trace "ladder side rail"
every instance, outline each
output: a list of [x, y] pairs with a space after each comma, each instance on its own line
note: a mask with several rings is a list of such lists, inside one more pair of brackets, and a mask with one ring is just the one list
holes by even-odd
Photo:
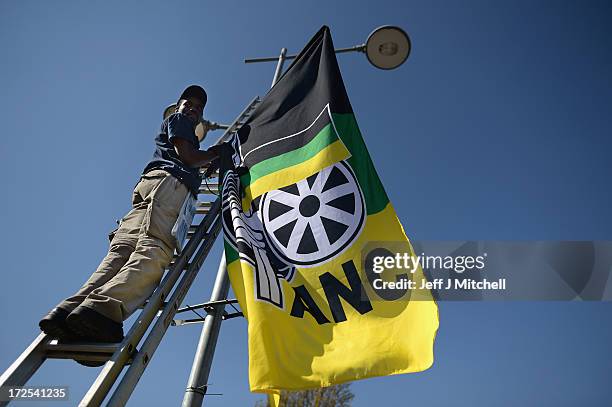
[[[208, 238], [210, 245], [204, 254], [201, 249], [198, 254], [203, 253], [200, 263], [196, 268], [186, 267], [195, 271], [189, 283], [185, 285], [182, 295], [184, 297], [220, 230], [219, 214], [221, 201], [217, 199], [206, 216], [191, 237], [182, 253], [178, 257], [158, 288], [148, 301], [138, 318], [116, 351], [100, 373], [83, 400], [88, 405], [100, 405], [116, 380], [121, 373], [123, 367], [130, 359], [140, 341], [163, 303], [164, 299], [172, 289], [202, 240]], [[42, 332], [11, 365], [0, 377], [0, 386], [23, 386], [48, 358], [48, 345], [53, 340]], [[242, 125], [241, 120], [244, 120], [260, 101], [256, 96], [247, 106], [214, 144], [218, 144], [225, 141], [231, 133], [235, 131]], [[213, 228], [208, 237], [206, 232], [212, 224]], [[9, 403], [0, 401], [0, 407]], [[178, 304], [173, 307], [178, 310]]]
[[210, 213], [204, 217], [194, 235], [187, 244], [184, 250], [177, 260], [175, 264], [165, 276], [157, 290], [153, 294], [126, 336], [119, 346], [119, 349], [104, 366], [94, 382], [82, 400], [80, 405], [89, 406], [97, 406], [101, 404], [121, 373], [124, 366], [136, 349], [138, 344], [146, 332], [159, 310], [161, 305], [178, 280], [189, 259], [205, 237], [220, 212], [221, 199], [217, 199], [212, 205]]
[[260, 101], [259, 96], [256, 96], [251, 100], [247, 106], [238, 116], [226, 130], [221, 137], [219, 137], [213, 145], [217, 145], [223, 142], [235, 131], [240, 127], [239, 123], [241, 119], [245, 118], [250, 112]]
[[[120, 346], [120, 350], [116, 352], [103, 369], [82, 400], [80, 405], [100, 405], [121, 373], [123, 367], [150, 324], [159, 309], [159, 303], [163, 302], [163, 297], [157, 299], [157, 295], [162, 291], [168, 294], [170, 290], [164, 290], [158, 289], [148, 301], [156, 304], [150, 312], [146, 311], [152, 304], [147, 305]], [[166, 280], [177, 271], [182, 271], [191, 255], [204, 236], [204, 232], [208, 227], [202, 229], [202, 224], [206, 223], [208, 219], [216, 218], [220, 211], [220, 198], [218, 198], [212, 206], [209, 212], [200, 225], [177, 260], [171, 272], [167, 274], [162, 283], [161, 287], [165, 287]], [[244, 119], [261, 100], [256, 95], [214, 144], [215, 145], [223, 142], [241, 125], [240, 121]], [[177, 274], [172, 283], [173, 287], [178, 278]], [[141, 326], [141, 321], [145, 323], [146, 327]], [[132, 366], [135, 364], [133, 360]]]
[[[72, 351], [68, 352], [57, 350], [61, 345], [51, 346], [50, 342], [54, 339], [41, 332], [35, 339], [9, 367], [0, 375], [0, 387], [19, 386], [24, 386], [48, 358], [70, 358], [80, 356], [79, 352]], [[186, 265], [201, 241], [214, 217], [212, 215], [207, 223], [204, 219], [197, 228], [185, 249], [179, 257], [171, 271], [178, 270], [178, 275]], [[134, 336], [131, 329], [123, 342], [117, 347], [127, 351], [127, 357], [115, 360], [120, 373], [124, 364], [129, 361], [132, 351], [143, 336]], [[155, 307], [151, 320], [147, 322], [142, 313], [137, 324], [148, 327], [163, 300]], [[9, 401], [0, 401], [0, 407], [7, 405]], [[63, 345], [65, 347], [77, 348], [77, 345]], [[108, 357], [102, 355], [96, 359], [103, 360]], [[94, 360], [88, 355], [87, 360]], [[142, 332], [146, 332], [146, 327]], [[211, 211], [215, 209], [211, 207]]]
[[[38, 369], [46, 359], [45, 348], [50, 339], [47, 335], [41, 332], [37, 338], [33, 341], [0, 377], [0, 388], [12, 386], [24, 386], [30, 378]], [[8, 405], [8, 401], [0, 401], [0, 406]]]
[[216, 216], [215, 222], [212, 228], [209, 236], [202, 244], [193, 261], [189, 266], [171, 297], [168, 301], [168, 306], [165, 307], [139, 351], [135, 356], [132, 363], [125, 373], [106, 406], [124, 406], [127, 402], [154, 353], [173, 319], [176, 312], [187, 293], [212, 247], [216, 238], [221, 230], [221, 216]]

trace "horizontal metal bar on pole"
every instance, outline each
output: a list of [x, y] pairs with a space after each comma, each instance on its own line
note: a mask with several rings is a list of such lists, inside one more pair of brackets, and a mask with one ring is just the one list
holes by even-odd
[[[245, 59], [244, 62], [247, 63], [269, 62], [277, 62], [279, 58], [280, 57], [265, 57], [263, 58], [255, 58]], [[293, 59], [298, 55], [288, 55], [290, 56], [285, 56], [285, 59]]]
[[171, 323], [172, 326], [177, 326], [175, 327], [202, 323], [205, 321], [205, 318], [197, 318], [195, 319], [184, 319], [186, 320], [178, 319], [174, 319]]
[[232, 319], [238, 317], [244, 317], [244, 314], [241, 312], [236, 312], [232, 313], [227, 313], [222, 316], [222, 319], [225, 320]]
[[[359, 45], [351, 47], [335, 49], [335, 53], [358, 52], [365, 52], [366, 44], [361, 44], [363, 45]], [[247, 63], [270, 62], [277, 62], [280, 57], [266, 57], [262, 58], [255, 58], [245, 59], [244, 62]], [[284, 59], [288, 60], [297, 58], [297, 54], [295, 55], [288, 55], [284, 56]]]
[[[195, 318], [193, 319], [174, 319], [171, 323], [172, 326], [181, 326], [195, 324], [204, 323], [206, 318]], [[245, 315], [241, 312], [237, 312], [231, 313], [224, 312], [224, 313], [221, 317], [222, 320], [227, 320], [239, 317], [243, 317]]]
[[177, 314], [180, 313], [188, 311], [200, 309], [204, 309], [209, 307], [213, 307], [215, 305], [225, 304], [226, 305], [238, 303], [237, 299], [227, 299], [225, 300], [211, 301], [204, 303], [193, 305], [188, 305], [184, 307], [180, 308], [176, 311]]

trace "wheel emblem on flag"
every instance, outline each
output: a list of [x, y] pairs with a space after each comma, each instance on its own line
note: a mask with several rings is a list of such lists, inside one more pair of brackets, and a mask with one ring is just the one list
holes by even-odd
[[260, 203], [260, 211], [266, 236], [276, 254], [289, 263], [306, 267], [312, 267], [332, 258], [344, 251], [358, 236], [364, 224], [365, 208], [363, 196], [358, 183], [349, 165], [342, 161], [328, 167], [309, 177], [294, 184], [264, 194]]

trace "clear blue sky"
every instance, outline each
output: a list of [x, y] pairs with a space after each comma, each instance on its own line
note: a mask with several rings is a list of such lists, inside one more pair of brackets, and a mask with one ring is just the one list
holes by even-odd
[[[228, 123], [254, 95], [265, 95], [274, 69], [274, 64], [244, 65], [244, 57], [275, 56], [283, 46], [296, 53], [324, 23], [330, 26], [336, 47], [357, 45], [379, 24], [401, 25], [412, 36], [413, 52], [406, 64], [392, 72], [376, 70], [358, 53], [339, 56], [340, 65], [354, 110], [376, 166], [408, 235], [413, 239], [612, 240], [612, 194], [610, 186], [612, 139], [612, 42], [610, 2], [598, 1], [381, 1], [373, 2], [241, 2], [152, 2], [5, 1], [0, 3], [0, 117], [0, 172], [4, 178], [0, 212], [1, 220], [2, 294], [0, 298], [0, 369], [4, 370], [38, 333], [37, 320], [60, 300], [74, 292], [95, 268], [107, 250], [107, 233], [129, 208], [131, 191], [153, 150], [152, 141], [163, 111], [186, 84], [201, 83], [210, 94], [205, 117]], [[525, 303], [440, 303], [441, 325], [436, 344], [434, 366], [425, 373], [372, 379], [354, 383], [355, 406], [385, 405], [454, 406], [601, 406], [610, 404], [612, 365], [612, 303]], [[201, 327], [171, 328], [134, 393], [129, 406], [168, 406], [180, 404]], [[225, 394], [207, 398], [208, 406], [249, 406], [263, 396], [248, 393], [245, 320], [236, 319], [224, 323], [210, 381], [210, 392]], [[70, 385], [73, 405], [83, 395], [100, 370], [83, 368], [71, 361], [51, 361], [30, 384]], [[208, 299], [220, 251], [218, 243], [185, 302], [200, 303]]]

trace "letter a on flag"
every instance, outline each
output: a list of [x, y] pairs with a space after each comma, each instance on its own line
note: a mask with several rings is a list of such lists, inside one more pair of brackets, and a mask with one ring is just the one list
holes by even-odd
[[[248, 322], [249, 374], [251, 391], [264, 392], [316, 388], [369, 377], [423, 371], [433, 364], [433, 344], [438, 325], [437, 306], [428, 290], [420, 288], [424, 276], [420, 267], [396, 268], [372, 272], [373, 258], [414, 252], [378, 177], [359, 130], [340, 74], [329, 29], [322, 26], [231, 141], [235, 153], [231, 165], [222, 164], [222, 212], [226, 261], [233, 289]], [[399, 282], [408, 278], [416, 289], [399, 288]], [[393, 142], [391, 134], [376, 134], [376, 140]], [[382, 282], [397, 283], [395, 289], [381, 288]]]

